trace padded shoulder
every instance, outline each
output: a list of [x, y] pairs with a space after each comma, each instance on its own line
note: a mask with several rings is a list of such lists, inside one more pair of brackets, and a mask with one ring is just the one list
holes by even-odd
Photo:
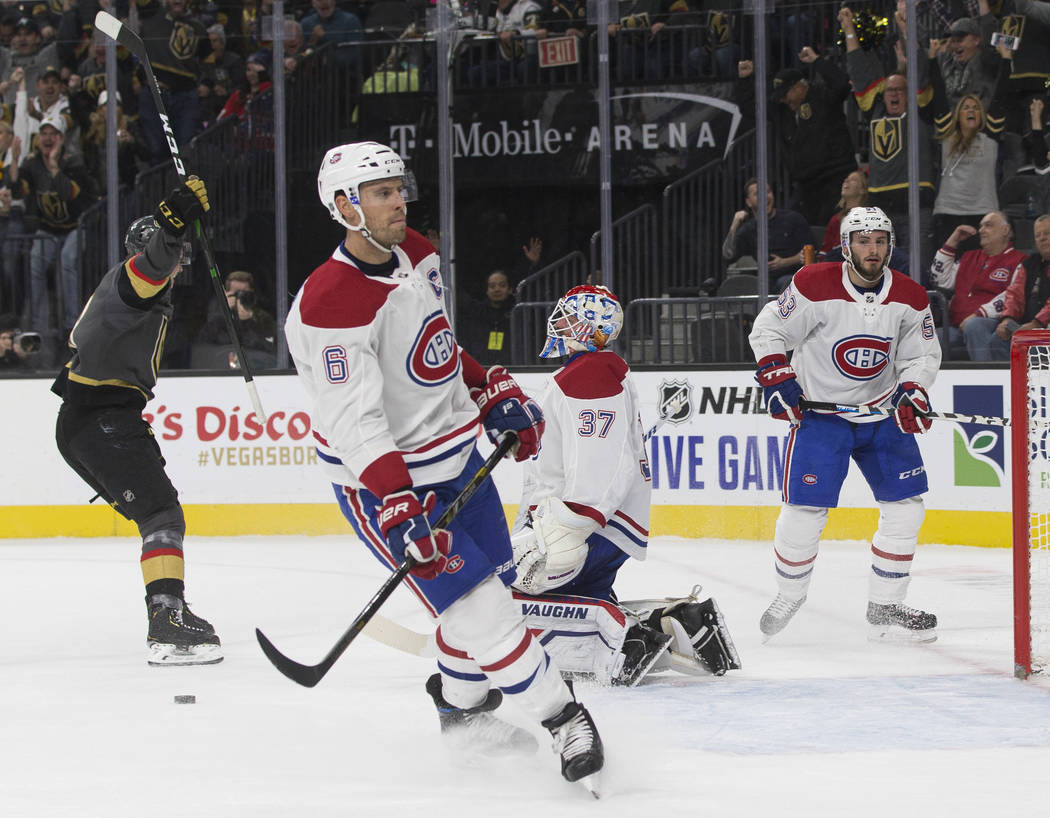
[[795, 290], [811, 301], [846, 300], [852, 300], [852, 296], [847, 293], [842, 283], [842, 262], [822, 262], [806, 266], [795, 274], [792, 285]]
[[923, 311], [929, 307], [929, 297], [922, 285], [916, 282], [908, 276], [898, 271], [891, 271], [893, 278], [887, 302], [903, 303], [919, 312]]
[[591, 353], [583, 353], [574, 358], [554, 375], [554, 379], [563, 393], [568, 397], [578, 399], [594, 399], [615, 396], [623, 391], [623, 381], [629, 371], [627, 363], [614, 352], [607, 350]]
[[396, 288], [397, 284], [369, 278], [350, 265], [331, 258], [313, 272], [304, 285], [299, 309], [303, 322], [309, 326], [332, 329], [366, 326], [373, 321], [380, 308], [385, 304], [390, 292]]
[[409, 260], [413, 267], [417, 265], [425, 258], [429, 255], [437, 253], [430, 241], [413, 229], [409, 228], [406, 231], [406, 238], [397, 246], [408, 256]]

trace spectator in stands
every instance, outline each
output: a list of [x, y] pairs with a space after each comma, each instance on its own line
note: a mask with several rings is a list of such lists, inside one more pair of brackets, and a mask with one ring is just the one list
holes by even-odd
[[[225, 277], [225, 292], [228, 304], [234, 316], [234, 321], [241, 344], [249, 358], [249, 365], [255, 364], [265, 367], [276, 366], [276, 324], [272, 315], [257, 305], [254, 278], [250, 272], [235, 269]], [[214, 346], [230, 347], [230, 340], [225, 318], [221, 313], [210, 317], [202, 327], [196, 339], [198, 343]], [[239, 363], [232, 349], [224, 349], [222, 355], [230, 368], [239, 368]]]
[[[50, 115], [41, 122], [36, 147], [21, 164], [18, 173], [22, 196], [26, 203], [25, 226], [34, 236], [30, 257], [30, 296], [31, 326], [37, 331], [51, 326], [60, 328], [63, 341], [74, 324], [80, 309], [79, 244], [76, 229], [80, 215], [97, 200], [97, 188], [80, 155], [65, 148], [66, 121], [61, 115]], [[62, 311], [53, 325], [48, 319], [47, 275], [56, 255], [60, 255], [59, 297]]]
[[[106, 71], [105, 58], [107, 37], [100, 31], [95, 31], [88, 52], [78, 64], [75, 72], [69, 77], [70, 103], [74, 118], [80, 124], [82, 129], [86, 128], [86, 119], [96, 107], [99, 94], [106, 89]], [[136, 66], [130, 52], [125, 49], [117, 49], [117, 89], [122, 101], [122, 108], [128, 116], [137, 117], [137, 93], [133, 85]]]
[[31, 149], [35, 146], [35, 136], [41, 123], [48, 117], [62, 117], [66, 122], [65, 144], [66, 150], [80, 151], [80, 132], [73, 120], [68, 97], [59, 69], [54, 66], [46, 66], [36, 82], [37, 95], [33, 97], [25, 97], [20, 90], [16, 96], [16, 107], [25, 105], [25, 117], [16, 110], [15, 123], [16, 132]]
[[931, 43], [931, 49], [935, 54], [937, 66], [944, 81], [947, 103], [953, 109], [965, 94], [977, 95], [986, 109], [991, 107], [1000, 61], [995, 49], [990, 43], [991, 35], [996, 27], [996, 19], [990, 14], [983, 14], [978, 21], [970, 17], [963, 17], [950, 23], [948, 42]]
[[[794, 273], [804, 264], [804, 247], [813, 242], [812, 232], [805, 218], [796, 212], [785, 208], [779, 209], [775, 208], [773, 190], [767, 187], [766, 210], [768, 221], [768, 267], [770, 274], [776, 276], [776, 286], [778, 291], [785, 289]], [[725, 260], [732, 262], [747, 254], [757, 259], [757, 215], [759, 211], [758, 181], [752, 177], [745, 183], [744, 190], [746, 209], [736, 212], [724, 241], [722, 251]]]
[[823, 242], [819, 250], [822, 257], [840, 244], [840, 228], [841, 220], [852, 208], [865, 206], [867, 201], [867, 177], [863, 170], [854, 169], [842, 180], [839, 199], [837, 203], [835, 212], [828, 221]]
[[[785, 164], [793, 187], [790, 199], [810, 224], [825, 224], [829, 219], [844, 176], [856, 168], [855, 154], [844, 112], [844, 103], [849, 93], [849, 80], [836, 62], [822, 58], [808, 45], [799, 52], [799, 60], [816, 73], [808, 78], [802, 71], [792, 68], [780, 70], [773, 79], [770, 114], [782, 160]], [[753, 62], [746, 60], [739, 63], [738, 102], [743, 111], [754, 111]]]
[[513, 79], [517, 85], [534, 81], [538, 75], [538, 60], [533, 41], [546, 37], [547, 33], [541, 26], [542, 7], [537, 0], [497, 0], [496, 12], [489, 20], [489, 28], [498, 38], [498, 53], [495, 59], [489, 59], [469, 68], [467, 83], [474, 87], [500, 85]]
[[509, 279], [504, 270], [493, 270], [486, 279], [486, 299], [481, 302], [466, 297], [461, 307], [460, 331], [456, 336], [461, 338], [465, 348], [477, 361], [485, 366], [509, 363], [510, 347], [510, 314], [516, 303]]
[[27, 359], [30, 353], [22, 344], [15, 343], [16, 338], [20, 332], [18, 315], [12, 313], [0, 314], [0, 375], [20, 371], [25, 371], [28, 367]]
[[[1035, 219], [1034, 232], [1036, 252], [1028, 255], [1023, 263], [1026, 285], [1023, 306], [1008, 312], [1021, 312], [1020, 323], [1012, 317], [1005, 317], [999, 322], [989, 343], [989, 360], [1009, 360], [1011, 337], [1016, 330], [1045, 329], [1050, 323], [1050, 214], [1044, 214]], [[1008, 291], [1008, 301], [1012, 294]]]
[[960, 222], [977, 227], [986, 213], [999, 208], [998, 195], [997, 163], [999, 156], [999, 144], [997, 139], [1002, 133], [1003, 119], [990, 112], [986, 114], [979, 96], [967, 94], [958, 101], [953, 112], [938, 123], [937, 136], [941, 143], [941, 175], [939, 188], [933, 210], [933, 237], [938, 247]]
[[[881, 208], [895, 225], [908, 225], [908, 201], [907, 78], [899, 71], [885, 75], [877, 55], [860, 47], [856, 34], [851, 8], [843, 7], [837, 15], [845, 37], [847, 54], [847, 68], [859, 109], [869, 115], [870, 140], [869, 153], [869, 205]], [[930, 215], [936, 192], [936, 175], [934, 171], [932, 154], [933, 138], [931, 127], [934, 110], [933, 95], [927, 87], [925, 65], [920, 65], [918, 77], [919, 97], [919, 153], [920, 255], [924, 264], [931, 254], [930, 238], [931, 226]], [[896, 236], [902, 250], [909, 250], [909, 230], [901, 229]]]
[[351, 67], [359, 77], [363, 72], [358, 62], [358, 49], [348, 44], [362, 42], [364, 38], [363, 26], [360, 19], [357, 15], [336, 7], [335, 0], [312, 0], [313, 12], [302, 19], [302, 30], [308, 47], [315, 49], [327, 43], [333, 44], [337, 49], [337, 58], [341, 64]]
[[269, 51], [262, 50], [251, 55], [245, 65], [245, 74], [240, 87], [231, 94], [217, 117], [217, 122], [229, 117], [234, 117], [243, 122], [247, 115], [249, 103], [266, 93], [272, 88], [272, 82], [270, 76], [270, 67], [272, 56]]
[[[955, 292], [949, 301], [949, 342], [954, 347], [964, 344], [971, 360], [990, 361], [989, 343], [1002, 317], [1020, 318], [1024, 303], [1025, 273], [1023, 265], [1025, 254], [1012, 246], [1013, 230], [1008, 218], [1001, 210], [987, 213], [977, 230], [967, 223], [958, 225], [937, 253], [931, 269], [933, 282], [937, 287]], [[957, 258], [958, 243], [976, 233], [980, 236], [980, 249], [969, 250]]]
[[[116, 130], [118, 181], [121, 186], [133, 189], [139, 169], [139, 160], [146, 164], [150, 157], [150, 151], [139, 131], [137, 121], [131, 121], [124, 112], [119, 91], [115, 99], [117, 115], [117, 126]], [[107, 108], [109, 93], [104, 89], [99, 95], [97, 107], [89, 116], [89, 122], [81, 140], [81, 150], [85, 164], [95, 180], [99, 190], [105, 189], [107, 182]]]
[[6, 9], [0, 16], [0, 46], [10, 49], [15, 30], [15, 27], [20, 17], [16, 10], [10, 9]]
[[733, 24], [737, 15], [731, 14], [718, 0], [704, 0], [703, 4], [705, 17], [701, 34], [701, 44], [689, 51], [688, 62], [691, 73], [724, 80], [736, 75], [736, 67], [739, 60], [739, 48], [733, 38]]
[[[35, 88], [38, 79], [48, 65], [59, 66], [56, 44], [42, 42], [39, 24], [32, 17], [21, 17], [16, 25], [11, 44], [10, 55], [10, 67], [12, 71], [20, 68], [24, 71], [27, 87]], [[3, 101], [11, 106], [15, 104], [19, 82], [9, 75], [9, 84], [3, 95]]]
[[222, 25], [217, 23], [207, 29], [211, 53], [202, 60], [201, 81], [198, 90], [200, 100], [202, 124], [206, 127], [215, 122], [233, 90], [241, 86], [245, 73], [245, 62], [241, 55], [226, 48], [226, 35]]
[[[0, 246], [4, 246], [3, 285], [0, 289], [0, 303], [18, 315], [23, 313], [25, 294], [25, 283], [23, 271], [17, 263], [19, 256], [13, 249], [8, 253], [8, 233], [21, 234], [23, 230], [22, 214], [23, 204], [19, 195], [17, 203], [13, 197], [13, 189], [18, 189], [18, 168], [22, 147], [21, 140], [14, 135], [13, 128], [8, 122], [0, 120]], [[17, 245], [21, 239], [15, 239], [12, 244]]]
[[1025, 134], [1024, 141], [1026, 156], [1026, 162], [1031, 164], [1042, 173], [1050, 164], [1050, 116], [1050, 109], [1047, 105], [1045, 97], [1034, 97], [1029, 105], [1029, 126]]
[[[187, 0], [146, 0], [138, 5], [141, 36], [161, 90], [162, 97], [176, 141], [180, 147], [186, 146], [199, 130], [201, 121], [199, 91], [202, 68], [201, 61], [210, 53], [211, 45], [204, 25], [187, 10]], [[143, 80], [139, 98], [139, 121], [154, 164], [160, 164], [170, 158], [170, 150], [157, 111], [151, 87]]]
[[669, 48], [668, 38], [662, 35], [668, 16], [668, 6], [660, 0], [620, 0], [615, 13], [619, 19], [610, 23], [608, 28], [612, 66], [616, 79], [623, 81], [661, 78], [663, 74]]

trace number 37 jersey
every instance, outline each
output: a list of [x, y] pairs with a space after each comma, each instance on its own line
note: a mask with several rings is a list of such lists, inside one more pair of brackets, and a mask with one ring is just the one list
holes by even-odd
[[[626, 362], [612, 351], [579, 353], [554, 374], [539, 402], [547, 425], [538, 457], [526, 463], [521, 510], [529, 509], [549, 495], [562, 500], [569, 508], [600, 523], [599, 533], [633, 558], [644, 559], [647, 548], [651, 492], [651, 477], [643, 440], [638, 400]], [[523, 524], [524, 514], [520, 512], [518, 525]]]
[[[918, 283], [898, 272], [886, 270], [879, 286], [871, 290], [859, 291], [848, 278], [846, 262], [808, 265], [799, 271], [777, 301], [767, 304], [756, 319], [749, 340], [757, 359], [794, 350], [792, 364], [806, 398], [814, 401], [867, 405], [883, 405], [902, 381], [913, 381], [928, 389], [932, 385], [940, 364], [941, 352], [926, 292]], [[876, 422], [881, 416], [843, 416], [854, 422]]]

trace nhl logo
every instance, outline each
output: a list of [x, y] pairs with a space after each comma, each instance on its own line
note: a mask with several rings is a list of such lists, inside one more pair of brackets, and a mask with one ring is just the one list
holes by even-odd
[[672, 380], [674, 381], [663, 381], [660, 386], [660, 394], [658, 402], [658, 412], [661, 419], [674, 424], [680, 424], [688, 421], [692, 414], [692, 387], [688, 381]]

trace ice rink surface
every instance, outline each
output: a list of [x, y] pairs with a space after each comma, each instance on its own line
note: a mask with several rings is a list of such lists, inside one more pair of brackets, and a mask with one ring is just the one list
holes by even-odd
[[[928, 646], [869, 644], [864, 619], [869, 562], [866, 542], [824, 542], [807, 602], [785, 632], [763, 645], [756, 622], [775, 592], [770, 543], [656, 538], [647, 563], [628, 562], [617, 586], [622, 599], [685, 594], [696, 581], [720, 603], [744, 666], [722, 678], [661, 675], [634, 689], [577, 686], [603, 734], [607, 753], [601, 802], [562, 780], [547, 735], [506, 704], [504, 717], [535, 730], [542, 744], [537, 755], [516, 759], [449, 756], [424, 684], [434, 661], [404, 654], [361, 636], [315, 689], [300, 688], [280, 675], [263, 656], [253, 634], [258, 625], [288, 656], [312, 664], [328, 651], [377, 589], [385, 575], [353, 538], [198, 538], [186, 539], [190, 607], [217, 626], [227, 659], [216, 666], [153, 668], [145, 663], [146, 619], [135, 539], [0, 541], [0, 815], [15, 818], [155, 816], [222, 817], [441, 816], [737, 816], [986, 818], [1006, 814], [1050, 815], [1050, 684], [1013, 679], [1010, 553], [1005, 549], [920, 546], [908, 602], [938, 614], [940, 640]], [[428, 625], [413, 597], [399, 590], [382, 612], [419, 631]], [[179, 694], [195, 694], [196, 704], [174, 704]]]

